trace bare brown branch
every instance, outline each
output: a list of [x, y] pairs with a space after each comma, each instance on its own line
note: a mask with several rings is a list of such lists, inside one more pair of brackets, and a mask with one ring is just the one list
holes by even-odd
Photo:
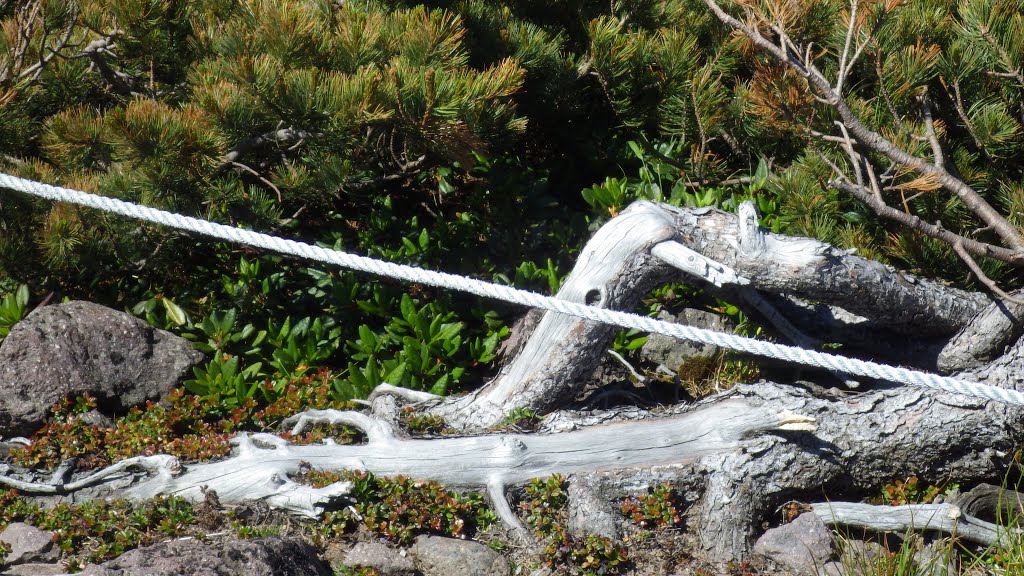
[[843, 179], [831, 180], [830, 185], [859, 199], [870, 207], [878, 215], [923, 233], [930, 237], [938, 239], [953, 245], [959, 242], [965, 250], [976, 255], [994, 258], [1018, 265], [1024, 264], [1024, 254], [1018, 251], [966, 238], [940, 226], [926, 222], [915, 215], [895, 209], [887, 205], [869, 191]]
[[1012, 296], [1001, 289], [981, 268], [971, 255], [964, 249], [962, 241], [953, 243], [953, 248], [960, 258], [964, 261], [975, 276], [981, 282], [995, 294], [1004, 300], [1011, 302], [1015, 304], [1024, 305], [1024, 300]]

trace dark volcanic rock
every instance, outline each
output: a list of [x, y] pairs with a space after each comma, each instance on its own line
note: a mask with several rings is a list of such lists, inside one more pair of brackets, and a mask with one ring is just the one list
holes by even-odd
[[87, 302], [70, 302], [37, 310], [15, 326], [0, 346], [0, 436], [30, 435], [44, 423], [49, 407], [67, 396], [88, 392], [96, 397], [101, 411], [112, 413], [159, 398], [177, 385], [203, 356], [186, 341], [165, 331], [154, 329], [141, 320], [125, 313]]

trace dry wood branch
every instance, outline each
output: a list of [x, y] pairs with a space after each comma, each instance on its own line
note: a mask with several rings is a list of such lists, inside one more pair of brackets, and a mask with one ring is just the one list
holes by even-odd
[[932, 110], [933, 106], [929, 96], [926, 91], [921, 97], [922, 113], [926, 128], [926, 136], [933, 152], [934, 162], [936, 166], [941, 167], [945, 165], [945, 157], [935, 129]]
[[[427, 163], [428, 157], [424, 154], [413, 160], [402, 161], [395, 157], [397, 168], [395, 172], [383, 175], [369, 180], [345, 184], [341, 187], [345, 192], [352, 193], [357, 193], [392, 182], [397, 182], [418, 174]], [[429, 209], [426, 205], [422, 205], [426, 208]]]
[[[70, 39], [75, 30], [74, 16], [72, 16], [71, 21], [66, 27], [61, 37], [53, 47], [49, 48], [48, 53], [44, 56], [41, 50], [37, 62], [21, 71], [18, 75], [18, 79], [29, 78], [33, 81], [39, 78], [45, 67], [51, 60], [59, 55], [70, 46]], [[46, 41], [46, 33], [40, 43], [44, 45]]]
[[984, 483], [976, 486], [966, 493], [960, 494], [950, 499], [951, 502], [957, 505], [968, 515], [996, 520], [1003, 524], [1012, 523], [1016, 524], [1024, 514], [1024, 493], [990, 484]]
[[272, 189], [275, 193], [279, 203], [283, 201], [282, 195], [280, 189], [269, 180], [254, 169], [246, 165], [236, 161], [230, 161], [228, 164], [253, 175], [264, 184]]
[[995, 294], [1004, 300], [1017, 304], [1024, 304], [1024, 300], [1017, 299], [1004, 291], [984, 272], [974, 259], [965, 249], [961, 240], [953, 244], [954, 250], [957, 254], [968, 266], [977, 279], [987, 287]]
[[[776, 235], [760, 229], [752, 206], [743, 204], [740, 217], [713, 209], [690, 210], [638, 201], [602, 227], [585, 248], [558, 296], [576, 302], [598, 302], [599, 306], [630, 309], [648, 289], [685, 274], [713, 284], [737, 286], [747, 281], [749, 289], [835, 305], [866, 319], [882, 319], [893, 331], [923, 337], [948, 337], [967, 325], [987, 303], [983, 297], [910, 276], [888, 267], [813, 240]], [[545, 415], [579, 393], [585, 384], [584, 376], [597, 365], [615, 334], [614, 328], [551, 312], [545, 314], [524, 348], [489, 384], [471, 394], [435, 404], [427, 410], [444, 417], [453, 427], [469, 430], [498, 425], [514, 408], [527, 408]]]
[[14, 25], [15, 33], [14, 44], [8, 55], [1, 56], [0, 62], [3, 66], [0, 75], [0, 84], [6, 84], [13, 78], [17, 76], [18, 72], [23, 69], [31, 39], [40, 20], [39, 15], [42, 3], [38, 1], [23, 4], [14, 11]]
[[826, 524], [884, 532], [906, 533], [910, 531], [938, 531], [960, 537], [968, 541], [986, 546], [1007, 545], [1014, 538], [1007, 538], [1009, 530], [966, 514], [958, 506], [946, 503], [938, 504], [917, 504], [897, 506], [881, 506], [861, 503], [841, 502], [811, 504], [812, 511]]
[[254, 149], [269, 145], [274, 145], [286, 147], [294, 145], [299, 142], [319, 135], [300, 129], [290, 128], [282, 128], [249, 138], [238, 143], [226, 154], [221, 163], [221, 169], [239, 161], [243, 155]]
[[1017, 251], [967, 238], [940, 226], [926, 222], [915, 215], [892, 208], [868, 191], [849, 182], [837, 179], [829, 182], [830, 185], [859, 199], [880, 216], [897, 222], [926, 235], [946, 242], [952, 246], [959, 242], [965, 250], [976, 255], [990, 257], [1009, 262], [1021, 256]]
[[843, 94], [843, 85], [847, 75], [852, 67], [853, 62], [848, 59], [851, 44], [857, 31], [857, 9], [859, 4], [858, 0], [850, 0], [850, 10], [848, 14], [848, 26], [841, 55], [839, 62], [839, 68], [835, 85], [835, 91], [839, 94]]
[[141, 88], [144, 84], [141, 80], [121, 70], [114, 69], [108, 62], [106, 56], [113, 54], [112, 50], [115, 46], [116, 39], [121, 33], [116, 30], [100, 38], [91, 42], [82, 50], [81, 55], [89, 59], [92, 65], [109, 84], [116, 90], [124, 94], [137, 95], [144, 93]]
[[763, 292], [787, 295], [813, 301], [840, 306], [851, 312], [867, 318], [879, 318], [879, 310], [886, 310], [885, 321], [898, 331], [902, 325], [919, 336], [931, 334], [951, 334], [967, 324], [986, 303], [979, 296], [960, 291], [948, 292], [949, 288], [920, 278], [912, 278], [894, 269], [815, 240], [773, 234], [757, 227], [756, 221], [711, 209], [692, 210], [663, 206], [663, 210], [671, 213], [680, 234], [679, 241], [714, 261], [729, 267], [748, 280], [751, 286]]

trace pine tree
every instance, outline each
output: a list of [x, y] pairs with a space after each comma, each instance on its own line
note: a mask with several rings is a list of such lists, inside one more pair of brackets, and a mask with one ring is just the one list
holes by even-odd
[[[994, 231], [955, 195], [873, 150], [849, 154], [835, 108], [818, 100], [803, 77], [718, 19], [707, 3], [694, 0], [606, 3], [467, 0], [421, 4], [404, 2], [335, 3], [324, 0], [205, 1], [184, 4], [145, 0], [57, 2], [20, 0], [2, 7], [5, 34], [0, 65], [0, 145], [3, 170], [230, 223], [323, 240], [325, 224], [364, 222], [342, 235], [365, 251], [428, 227], [436, 234], [466, 234], [455, 245], [489, 230], [504, 235], [503, 217], [528, 210], [538, 218], [599, 218], [603, 212], [587, 215], [579, 190], [612, 177], [622, 184], [613, 211], [634, 197], [648, 197], [681, 204], [717, 203], [727, 208], [744, 196], [759, 197], [766, 224], [784, 232], [813, 235], [929, 275], [970, 282], [953, 245], [883, 218], [861, 200], [829, 183], [839, 173], [870, 185], [868, 163], [887, 206], [977, 242], [1000, 243]], [[776, 44], [783, 33], [830, 80], [841, 77], [841, 97], [860, 120], [915, 157], [943, 164], [1016, 227], [1021, 224], [1024, 196], [1021, 172], [1023, 12], [1017, 0], [812, 2], [740, 1], [723, 7]], [[112, 283], [145, 271], [182, 269], [177, 254], [206, 258], [194, 242], [95, 214], [14, 197], [0, 204], [0, 266], [9, 275], [78, 286], [98, 269]], [[1021, 282], [1017, 266], [975, 254], [981, 270], [1012, 289]], [[581, 225], [555, 243], [579, 245]], [[768, 180], [753, 177], [758, 164], [771, 168]], [[450, 231], [459, 218], [469, 218], [476, 224]], [[506, 253], [507, 263], [538, 256]]]

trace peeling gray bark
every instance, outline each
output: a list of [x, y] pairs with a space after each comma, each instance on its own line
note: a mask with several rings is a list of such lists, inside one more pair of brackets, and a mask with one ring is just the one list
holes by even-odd
[[1024, 332], [1024, 306], [1009, 302], [993, 301], [944, 345], [937, 359], [938, 369], [949, 372], [960, 371], [981, 366], [994, 360], [1006, 352], [1007, 348], [1019, 339]]
[[745, 559], [764, 519], [774, 520], [777, 507], [790, 500], [818, 501], [840, 495], [870, 493], [885, 484], [914, 475], [936, 483], [952, 478], [965, 485], [1000, 477], [1014, 450], [1024, 439], [1024, 409], [951, 395], [901, 387], [831, 397], [792, 386], [764, 382], [739, 386], [732, 394], [766, 407], [784, 405], [816, 418], [819, 426], [814, 435], [786, 436], [786, 440], [769, 435], [743, 451], [706, 457], [700, 463], [699, 472], [706, 480], [707, 490], [697, 505], [689, 511], [690, 521], [710, 558]]

